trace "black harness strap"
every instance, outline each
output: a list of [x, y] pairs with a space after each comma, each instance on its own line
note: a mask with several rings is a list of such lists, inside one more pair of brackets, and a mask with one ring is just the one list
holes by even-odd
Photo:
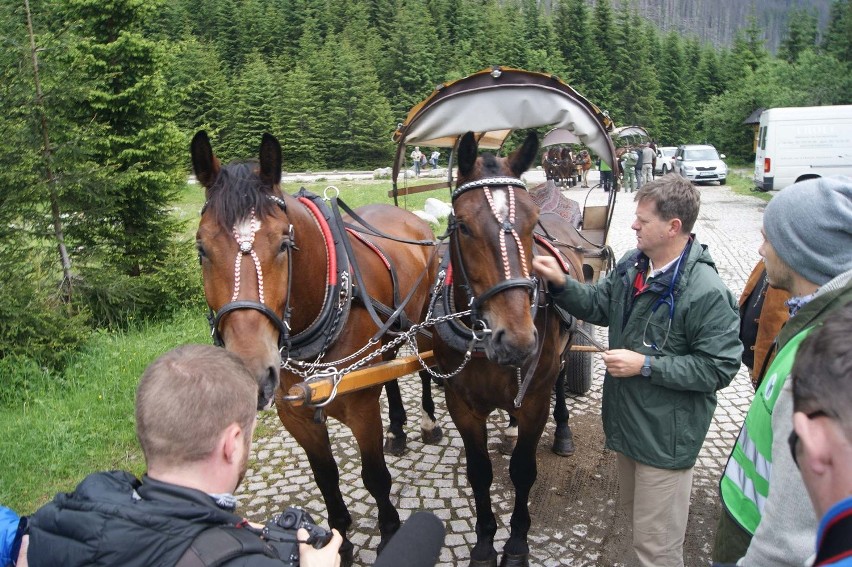
[[190, 546], [174, 567], [218, 567], [238, 557], [249, 555], [264, 555], [271, 558], [279, 558], [273, 549], [256, 534], [247, 529], [234, 526], [217, 526], [203, 531], [195, 537]]

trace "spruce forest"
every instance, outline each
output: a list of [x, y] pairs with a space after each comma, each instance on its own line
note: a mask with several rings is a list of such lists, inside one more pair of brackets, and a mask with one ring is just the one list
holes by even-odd
[[730, 46], [722, 48], [671, 32], [663, 33], [641, 16], [630, 0], [553, 0], [545, 4], [536, 0], [90, 0], [8, 0], [0, 3], [0, 335], [0, 368], [56, 368], [93, 330], [123, 328], [133, 321], [163, 318], [187, 304], [199, 304], [200, 291], [192, 244], [174, 238], [181, 227], [169, 213], [189, 174], [188, 141], [197, 130], [207, 130], [223, 160], [254, 156], [261, 133], [270, 131], [282, 141], [285, 170], [371, 168], [390, 166], [393, 149], [391, 134], [410, 108], [440, 84], [495, 64], [556, 74], [609, 114], [617, 125], [642, 125], [660, 145], [711, 142], [736, 162], [752, 160], [752, 130], [741, 122], [758, 107], [850, 104], [852, 96], [852, 0], [833, 0], [828, 26], [820, 29], [815, 12], [791, 10], [777, 53], [770, 53], [755, 16], [744, 23]]

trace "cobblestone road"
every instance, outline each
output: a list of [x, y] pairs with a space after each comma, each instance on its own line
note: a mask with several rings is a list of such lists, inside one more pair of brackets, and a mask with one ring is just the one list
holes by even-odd
[[[538, 449], [539, 478], [531, 496], [532, 527], [530, 532], [531, 564], [544, 566], [629, 565], [624, 523], [614, 512], [617, 489], [613, 455], [604, 449], [600, 420], [600, 394], [604, 367], [596, 356], [592, 390], [584, 396], [569, 398], [570, 420], [578, 450], [572, 458], [558, 458], [549, 451], [554, 427], [551, 419]], [[404, 456], [386, 458], [394, 481], [392, 496], [404, 521], [414, 510], [432, 510], [446, 523], [447, 535], [439, 566], [466, 564], [474, 537], [473, 499], [465, 477], [462, 442], [443, 405], [443, 391], [434, 389], [439, 418], [446, 437], [436, 446], [423, 445], [419, 439], [419, 378], [400, 380], [408, 413], [409, 452]], [[301, 504], [320, 522], [325, 525], [325, 506], [315, 485], [303, 451], [282, 427], [274, 411], [263, 414], [248, 474], [239, 492], [243, 514], [260, 522], [289, 504]], [[718, 407], [696, 466], [685, 552], [686, 566], [708, 565], [718, 508], [717, 481], [753, 393], [744, 368], [732, 384], [720, 393]], [[703, 186], [701, 212], [695, 230], [700, 241], [708, 245], [721, 276], [737, 297], [758, 257], [763, 200], [736, 195], [723, 186]], [[348, 429], [330, 419], [329, 426], [341, 472], [341, 487], [355, 522], [350, 536], [356, 546], [356, 565], [372, 565], [379, 540], [373, 500], [362, 485], [357, 447]], [[496, 412], [489, 423], [489, 438], [495, 475], [492, 495], [499, 526], [495, 542], [499, 553], [507, 537], [513, 494], [508, 475], [508, 458], [498, 454], [499, 430], [506, 417]], [[618, 198], [609, 241], [618, 257], [636, 244], [630, 226], [635, 208], [630, 195], [621, 193]], [[592, 192], [587, 203], [603, 202], [605, 196], [598, 188]], [[568, 196], [582, 202], [586, 191], [570, 190]], [[606, 340], [605, 329], [596, 329], [600, 339]]]

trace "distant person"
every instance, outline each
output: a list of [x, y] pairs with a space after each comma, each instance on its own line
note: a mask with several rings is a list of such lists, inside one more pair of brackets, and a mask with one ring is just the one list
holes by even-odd
[[780, 191], [766, 206], [763, 221], [763, 241], [759, 251], [764, 260], [769, 286], [790, 292], [789, 308], [791, 317], [781, 330], [775, 342], [775, 356], [756, 392], [720, 482], [722, 509], [717, 528], [712, 560], [720, 563], [737, 563], [745, 567], [782, 566], [802, 566], [811, 554], [817, 523], [801, 477], [791, 457], [787, 441], [792, 429], [792, 391], [789, 376], [799, 345], [833, 311], [852, 301], [852, 177], [827, 177], [799, 182]]
[[432, 169], [436, 169], [438, 165], [438, 161], [440, 156], [440, 152], [437, 150], [433, 150], [433, 151], [430, 156], [429, 162], [431, 166]]
[[754, 390], [758, 387], [775, 353], [771, 347], [780, 330], [789, 318], [789, 311], [785, 302], [791, 298], [789, 292], [769, 286], [764, 260], [760, 259], [753, 269], [739, 300], [741, 321], [740, 330], [740, 338], [744, 346], [743, 363], [748, 370]]
[[600, 181], [604, 192], [609, 192], [612, 186], [613, 178], [613, 174], [612, 169], [608, 163], [600, 158], [598, 163], [600, 174]]
[[[148, 467], [141, 480], [126, 472], [114, 471], [91, 474], [70, 493], [61, 493], [29, 518], [29, 546], [27, 556], [29, 567], [101, 565], [130, 566], [173, 565], [202, 566], [207, 558], [222, 554], [223, 560], [216, 565], [233, 566], [270, 567], [288, 564], [273, 546], [262, 540], [262, 531], [234, 513], [237, 503], [233, 493], [246, 473], [252, 436], [256, 423], [257, 383], [238, 357], [221, 348], [188, 344], [168, 352], [151, 363], [142, 375], [136, 394], [136, 433]], [[332, 540], [320, 550], [301, 543], [298, 554], [301, 566], [339, 566], [342, 536], [334, 530]], [[302, 528], [297, 536], [304, 541], [309, 534]]]
[[622, 155], [621, 162], [621, 167], [623, 175], [623, 184], [626, 192], [631, 193], [637, 190], [637, 176], [635, 170], [638, 159], [637, 153], [632, 147], [628, 147]]
[[420, 150], [419, 146], [415, 146], [414, 150], [410, 153], [410, 157], [414, 166], [415, 172], [415, 176], [419, 177], [421, 166], [421, 162], [424, 158], [424, 154]]
[[654, 162], [656, 158], [656, 153], [651, 144], [649, 143], [644, 146], [641, 151], [642, 155], [641, 176], [642, 174], [641, 184], [649, 182], [654, 179], [653, 170], [654, 172]]
[[641, 145], [636, 148], [637, 159], [634, 168], [635, 175], [637, 180], [637, 190], [641, 188], [644, 183], [642, 172], [643, 163], [644, 157]]
[[633, 551], [642, 567], [683, 566], [683, 547], [689, 511], [694, 465], [709, 428], [716, 405], [716, 392], [729, 384], [739, 369], [742, 347], [738, 337], [739, 320], [733, 296], [723, 283], [708, 251], [691, 232], [699, 213], [700, 193], [691, 182], [679, 176], [665, 176], [644, 185], [635, 196], [636, 210], [632, 227], [637, 237], [637, 248], [625, 254], [607, 276], [594, 285], [580, 283], [564, 274], [556, 259], [545, 255], [533, 257], [533, 268], [547, 283], [555, 303], [573, 316], [596, 325], [609, 326], [609, 349], [602, 354], [606, 370], [603, 387], [602, 418], [607, 448], [615, 452], [619, 485], [618, 506], [631, 519]]
[[852, 349], [849, 344], [852, 333], [852, 303], [827, 316], [823, 325], [808, 336], [801, 344], [791, 372], [793, 396], [793, 431], [789, 438], [791, 456], [798, 467], [817, 516], [821, 519], [816, 536], [817, 555], [814, 566], [852, 567]]

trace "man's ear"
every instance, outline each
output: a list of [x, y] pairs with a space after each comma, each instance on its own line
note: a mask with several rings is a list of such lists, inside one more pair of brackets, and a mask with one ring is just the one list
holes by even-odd
[[669, 221], [670, 225], [670, 231], [672, 236], [675, 236], [680, 233], [683, 225], [682, 221], [678, 218], [674, 218]]
[[221, 453], [224, 460], [229, 463], [234, 462], [239, 459], [239, 452], [244, 446], [244, 433], [240, 425], [235, 422], [226, 427], [220, 437], [219, 445], [217, 448]]
[[833, 421], [828, 419], [816, 419], [810, 418], [802, 412], [796, 412], [793, 416], [794, 428], [798, 434], [800, 443], [798, 463], [800, 468], [808, 468], [814, 475], [824, 475], [828, 470], [832, 461], [832, 454], [835, 442], [832, 438], [832, 432], [828, 429], [834, 426]]

